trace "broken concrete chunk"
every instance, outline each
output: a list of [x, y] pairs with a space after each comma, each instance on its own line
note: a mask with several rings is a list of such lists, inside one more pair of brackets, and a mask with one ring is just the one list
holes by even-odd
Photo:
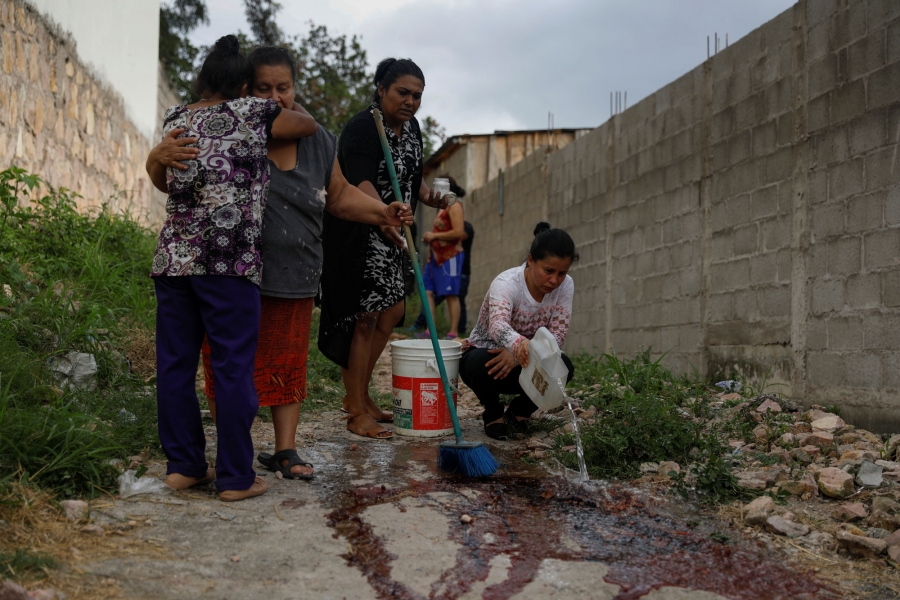
[[795, 448], [789, 452], [790, 457], [794, 460], [804, 465], [808, 465], [814, 461], [811, 456], [801, 448]]
[[841, 505], [834, 511], [833, 515], [835, 519], [845, 522], [855, 521], [864, 519], [869, 515], [865, 507], [862, 503], [857, 502], [855, 503], [846, 503]]
[[856, 478], [857, 484], [865, 487], [874, 488], [881, 486], [883, 480], [882, 473], [883, 469], [884, 468], [869, 461], [864, 461], [860, 466]]
[[845, 498], [853, 494], [855, 490], [852, 476], [844, 471], [834, 467], [830, 467], [819, 470], [816, 476], [819, 489], [824, 495], [834, 498], [841, 499]]
[[851, 555], [863, 558], [867, 558], [876, 557], [887, 549], [887, 544], [885, 540], [865, 537], [857, 535], [844, 531], [838, 531], [836, 535], [837, 540]]
[[771, 516], [766, 521], [766, 528], [769, 532], [793, 538], [805, 536], [810, 532], [809, 527], [803, 524], [790, 521], [778, 516]]
[[756, 410], [760, 413], [764, 413], [768, 412], [779, 413], [783, 411], [779, 403], [774, 401], [770, 399], [766, 399]]
[[822, 431], [833, 432], [846, 426], [846, 423], [837, 415], [830, 414], [830, 415], [814, 420], [810, 423], [813, 429]]
[[776, 510], [776, 506], [772, 498], [768, 496], [760, 496], [745, 506], [744, 509], [745, 514], [744, 518], [744, 522], [749, 525], [763, 525], [766, 521]]
[[657, 473], [659, 470], [659, 465], [654, 462], [649, 462], [643, 463], [639, 466], [639, 472], [643, 474], [652, 473]]
[[67, 500], [60, 502], [60, 506], [65, 512], [67, 520], [71, 522], [77, 522], [87, 518], [89, 514], [89, 507], [86, 502], [79, 500]]
[[673, 461], [663, 461], [659, 463], [658, 472], [663, 475], [670, 476], [670, 473], [674, 471], [675, 475], [681, 472], [681, 469], [678, 463]]

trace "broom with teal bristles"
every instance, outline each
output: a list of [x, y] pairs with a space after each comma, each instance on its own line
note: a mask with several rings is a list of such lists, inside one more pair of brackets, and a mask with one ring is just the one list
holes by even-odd
[[[481, 442], [467, 442], [463, 438], [452, 396], [451, 388], [441, 353], [434, 322], [427, 299], [422, 275], [410, 228], [404, 224], [403, 229], [414, 270], [432, 344], [441, 377], [444, 393], [451, 417], [455, 435], [455, 441], [445, 441], [440, 444], [438, 458], [438, 466], [443, 470], [472, 477], [482, 477], [492, 475], [500, 466], [485, 445]], [[373, 109], [374, 116], [395, 198], [399, 201], [403, 201], [381, 115], [379, 109]]]

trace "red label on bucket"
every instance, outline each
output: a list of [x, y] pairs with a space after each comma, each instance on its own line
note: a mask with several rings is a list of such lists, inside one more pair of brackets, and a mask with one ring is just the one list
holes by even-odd
[[[400, 390], [412, 390], [412, 404], [413, 430], [440, 430], [452, 428], [452, 423], [440, 378], [416, 378], [393, 375], [393, 388]], [[452, 397], [455, 405], [457, 401], [457, 394], [453, 392]]]

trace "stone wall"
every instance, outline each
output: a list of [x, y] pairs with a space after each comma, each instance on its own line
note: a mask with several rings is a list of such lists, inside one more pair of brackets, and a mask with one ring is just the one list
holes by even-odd
[[144, 166], [150, 143], [126, 116], [121, 98], [104, 84], [80, 61], [72, 40], [23, 0], [0, 0], [0, 169], [13, 164], [40, 175], [51, 185], [65, 187], [80, 193], [79, 207], [84, 210], [93, 210], [108, 202], [114, 210], [129, 212], [148, 224], [158, 224], [164, 215], [164, 206], [160, 194], [154, 193]]
[[474, 193], [466, 209], [477, 230], [470, 303], [476, 306], [496, 273], [517, 263], [535, 222], [543, 218], [570, 231], [582, 257], [571, 273], [576, 283], [575, 316], [566, 348], [612, 350], [628, 355], [648, 346], [681, 373], [695, 368], [703, 375], [738, 373], [809, 403], [840, 404], [844, 415], [861, 426], [877, 430], [900, 429], [900, 197], [900, 3], [893, 0], [803, 0], [714, 57], [565, 148], [507, 173], [505, 213], [497, 215], [495, 182]]

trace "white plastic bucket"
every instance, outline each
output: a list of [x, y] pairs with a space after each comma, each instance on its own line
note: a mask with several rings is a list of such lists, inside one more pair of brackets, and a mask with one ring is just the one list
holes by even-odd
[[[562, 355], [555, 338], [546, 328], [540, 327], [528, 345], [529, 355], [528, 367], [523, 367], [519, 377], [519, 382], [524, 391], [539, 408], [546, 411], [561, 405], [565, 400], [564, 388], [568, 374], [568, 369], [562, 359]], [[558, 382], [563, 383], [561, 387]]]
[[[399, 340], [391, 343], [392, 362], [393, 430], [398, 435], [418, 437], [434, 437], [453, 434], [453, 427], [431, 341], [427, 340]], [[455, 341], [439, 340], [441, 352], [448, 377], [453, 387], [457, 386], [461, 344]], [[457, 394], [453, 392], [454, 407], [457, 400]]]

